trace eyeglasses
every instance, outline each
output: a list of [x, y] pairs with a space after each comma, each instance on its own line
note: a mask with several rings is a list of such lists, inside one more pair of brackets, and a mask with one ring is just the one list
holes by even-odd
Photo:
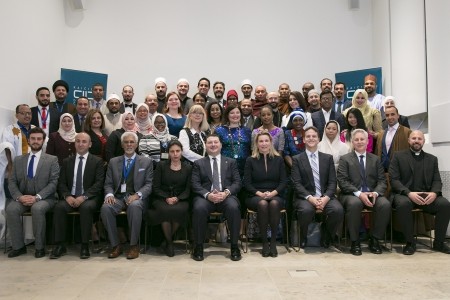
[[17, 113], [25, 116], [30, 116], [33, 114], [30, 112], [19, 112]]

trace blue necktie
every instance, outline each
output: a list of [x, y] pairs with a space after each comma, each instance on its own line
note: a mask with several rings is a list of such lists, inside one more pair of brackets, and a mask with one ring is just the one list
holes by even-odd
[[28, 170], [27, 175], [29, 179], [31, 179], [35, 176], [33, 175], [34, 163], [35, 156], [34, 153], [31, 157], [28, 167]]

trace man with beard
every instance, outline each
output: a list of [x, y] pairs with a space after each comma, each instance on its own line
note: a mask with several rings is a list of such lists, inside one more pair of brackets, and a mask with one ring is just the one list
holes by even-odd
[[71, 103], [65, 103], [66, 98], [69, 91], [69, 87], [66, 81], [62, 80], [58, 80], [53, 84], [52, 88], [55, 98], [55, 102], [51, 102], [50, 106], [54, 108], [58, 111], [60, 115], [64, 113], [74, 114], [76, 110], [74, 105]]
[[46, 212], [54, 206], [59, 173], [59, 167], [57, 157], [43, 153], [42, 149], [46, 136], [45, 132], [40, 128], [31, 128], [28, 141], [32, 152], [16, 157], [14, 161], [12, 174], [9, 180], [9, 188], [13, 199], [6, 208], [6, 218], [12, 242], [12, 250], [7, 256], [11, 258], [24, 254], [28, 251], [24, 243], [23, 228], [21, 218], [22, 214], [27, 211], [31, 211], [32, 215], [33, 232], [35, 237], [35, 258], [45, 257]]
[[224, 99], [223, 98], [225, 90], [225, 84], [222, 82], [218, 81], [213, 84], [213, 91], [215, 98], [215, 99], [224, 109], [226, 106], [227, 101]]
[[39, 87], [36, 92], [36, 98], [38, 102], [37, 106], [31, 108], [32, 115], [31, 122], [32, 125], [42, 128], [47, 135], [54, 132], [58, 131], [59, 127], [59, 120], [60, 114], [57, 110], [49, 106], [50, 102], [50, 92], [48, 88], [44, 87]]
[[430, 214], [435, 215], [435, 236], [432, 249], [446, 254], [450, 254], [450, 248], [445, 243], [446, 233], [450, 218], [450, 202], [442, 196], [442, 183], [439, 170], [437, 157], [423, 151], [423, 147], [425, 140], [423, 133], [419, 129], [411, 132], [408, 139], [409, 149], [395, 153], [389, 167], [392, 191], [394, 195], [394, 204], [401, 228], [403, 234], [406, 240], [406, 245], [403, 249], [403, 255], [411, 255], [415, 253], [416, 247], [414, 240], [414, 224], [412, 210], [417, 207]]
[[308, 92], [308, 97], [306, 98], [309, 104], [309, 108], [308, 109], [311, 114], [313, 113], [321, 110], [320, 101], [320, 96], [318, 91], [314, 89], [313, 89]]
[[157, 112], [158, 105], [158, 101], [156, 96], [154, 94], [150, 94], [146, 96], [145, 101], [145, 105], [146, 103], [149, 109], [149, 119], [152, 119], [153, 115]]
[[134, 94], [134, 90], [132, 86], [128, 85], [125, 85], [122, 91], [123, 101], [120, 106], [120, 113], [128, 112], [129, 110], [134, 116], [136, 112], [137, 104], [136, 104], [132, 102]]
[[331, 107], [332, 105], [332, 101], [333, 95], [331, 91], [325, 91], [320, 94], [320, 99], [321, 109], [311, 114], [311, 118], [313, 122], [313, 126], [317, 128], [319, 132], [319, 141], [322, 140], [325, 124], [332, 120], [336, 120], [339, 124], [340, 128], [345, 129], [345, 123], [342, 114], [332, 111]]
[[96, 109], [100, 110], [103, 105], [105, 101], [103, 98], [104, 96], [104, 88], [102, 84], [100, 83], [95, 83], [92, 88], [92, 95], [93, 99], [91, 101], [90, 107], [94, 109]]
[[122, 128], [121, 115], [122, 115], [119, 111], [120, 107], [120, 103], [119, 96], [116, 94], [110, 94], [108, 97], [106, 104], [107, 110], [108, 108], [108, 113], [105, 114], [105, 133], [108, 137], [114, 130]]
[[249, 99], [252, 101], [254, 101], [254, 99], [251, 99], [251, 96], [253, 89], [251, 80], [247, 79], [246, 79], [241, 82], [241, 91], [243, 94], [244, 99]]
[[252, 115], [252, 104], [251, 99], [243, 99], [239, 103], [244, 121], [244, 126], [250, 129], [251, 130], [253, 130], [253, 125], [256, 117]]
[[[271, 106], [273, 114], [273, 124], [278, 127], [281, 127], [282, 115], [278, 108], [279, 106], [279, 96], [278, 92], [274, 91], [267, 94], [267, 103]], [[262, 124], [260, 117], [257, 117], [254, 123], [254, 128], [258, 128], [263, 125]]]
[[193, 103], [192, 99], [187, 95], [189, 91], [189, 83], [187, 79], [183, 78], [182, 78], [178, 80], [177, 86], [177, 90], [180, 100], [182, 109], [185, 115], [193, 104]]
[[289, 102], [290, 88], [288, 84], [287, 83], [283, 83], [279, 85], [279, 91], [278, 89], [279, 99], [278, 108], [280, 111], [282, 115], [286, 115], [289, 110]]
[[302, 92], [305, 99], [308, 99], [308, 92], [313, 89], [315, 88], [313, 83], [309, 82], [306, 82], [302, 87]]
[[166, 98], [167, 88], [166, 79], [162, 77], [159, 77], [155, 79], [155, 90], [158, 102], [158, 105], [157, 112], [162, 113], [165, 107], [166, 103]]
[[198, 90], [198, 94], [199, 93], [204, 96], [205, 99], [206, 97], [206, 101], [205, 105], [209, 103], [210, 101], [214, 101], [215, 99], [208, 96], [208, 94], [210, 87], [210, 81], [208, 78], [202, 77], [198, 82], [198, 87], [197, 85]]
[[255, 98], [252, 102], [252, 112], [253, 116], [257, 117], [260, 115], [260, 111], [262, 107], [266, 105], [267, 101], [267, 94], [266, 87], [265, 87], [261, 85], [257, 85], [255, 89]]
[[373, 108], [377, 109], [381, 111], [385, 97], [383, 95], [379, 94], [376, 92], [377, 86], [377, 77], [374, 75], [370, 74], [364, 77], [364, 88], [368, 95], [368, 104]]
[[320, 87], [322, 92], [326, 91], [331, 92], [332, 87], [333, 85], [332, 80], [328, 78], [325, 78], [321, 80]]
[[352, 101], [351, 100], [346, 98], [346, 87], [344, 83], [342, 82], [337, 82], [334, 86], [334, 93], [335, 97], [333, 100], [332, 107], [332, 111], [338, 112], [340, 113], [351, 106], [352, 105]]
[[84, 131], [84, 122], [87, 114], [89, 110], [89, 101], [86, 97], [82, 96], [83, 97], [79, 97], [76, 101], [76, 113], [73, 114], [75, 127], [75, 131], [78, 133]]

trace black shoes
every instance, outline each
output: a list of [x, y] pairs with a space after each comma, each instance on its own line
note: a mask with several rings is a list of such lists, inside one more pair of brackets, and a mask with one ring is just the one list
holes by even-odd
[[90, 258], [90, 253], [88, 245], [83, 245], [81, 246], [80, 255], [80, 259], [86, 259]]
[[374, 254], [382, 254], [382, 250], [379, 243], [378, 239], [374, 238], [376, 237], [371, 237], [369, 240], [369, 250]]
[[266, 241], [266, 243], [263, 243], [262, 257], [269, 257], [270, 255], [269, 245]]
[[19, 256], [27, 253], [26, 245], [21, 248], [16, 250], [12, 250], [8, 253], [8, 257], [11, 258]]
[[362, 253], [360, 243], [359, 241], [352, 241], [350, 252], [352, 254], [356, 256], [358, 256], [362, 255]]
[[238, 246], [236, 245], [231, 245], [231, 257], [230, 257], [232, 261], [238, 261], [242, 259], [241, 254]]
[[445, 254], [450, 254], [450, 247], [448, 246], [443, 242], [434, 241], [433, 244], [433, 250], [441, 252]]
[[276, 246], [276, 242], [274, 242], [270, 244], [270, 256], [274, 258], [278, 256], [277, 248]]
[[49, 257], [51, 259], [57, 259], [66, 254], [67, 254], [67, 250], [65, 246], [59, 245], [52, 250], [52, 251]]
[[202, 261], [204, 260], [203, 251], [203, 245], [201, 244], [199, 244], [195, 246], [193, 251], [192, 258], [196, 261]]
[[325, 222], [324, 221], [321, 225], [321, 237], [320, 244], [323, 248], [327, 249], [330, 247], [332, 238], [328, 230], [327, 230]]
[[164, 250], [165, 254], [169, 257], [173, 257], [175, 255], [174, 251], [174, 247], [172, 242], [167, 242], [164, 248]]
[[416, 249], [416, 245], [414, 243], [408, 242], [407, 242], [403, 249], [403, 254], [406, 255], [413, 255], [415, 253]]
[[45, 256], [46, 255], [45, 248], [41, 249], [36, 249], [35, 252], [35, 258], [41, 258]]

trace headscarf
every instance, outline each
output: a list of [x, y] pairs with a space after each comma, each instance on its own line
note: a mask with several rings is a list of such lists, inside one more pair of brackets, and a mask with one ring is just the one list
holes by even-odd
[[386, 106], [385, 106], [387, 101], [391, 100], [394, 104], [395, 107], [395, 97], [391, 96], [388, 96], [384, 98], [383, 101], [383, 105], [384, 111], [386, 110]]
[[[137, 132], [139, 128], [137, 127], [136, 123], [136, 119], [134, 115], [130, 112], [126, 112], [121, 115], [122, 128], [126, 131], [128, 131]], [[134, 118], [135, 122], [134, 128], [130, 129], [125, 128], [125, 120], [128, 115], [130, 115]]]
[[[63, 139], [68, 142], [75, 142], [75, 138], [76, 134], [75, 127], [74, 119], [72, 115], [68, 113], [65, 113], [61, 115], [60, 120], [58, 132]], [[69, 117], [72, 121], [72, 127], [69, 131], [65, 131], [62, 127], [62, 121], [64, 117]]]
[[289, 115], [288, 120], [289, 118], [289, 123], [292, 123], [293, 119], [299, 117], [303, 119], [305, 125], [308, 121], [308, 120], [307, 116], [303, 110], [299, 107], [297, 108], [295, 108]]
[[150, 133], [152, 129], [152, 123], [148, 116], [145, 120], [143, 120], [139, 119], [138, 115], [138, 111], [140, 107], [144, 107], [149, 113], [149, 110], [148, 105], [144, 103], [139, 103], [136, 108], [135, 121], [138, 128], [138, 131], [144, 135], [146, 135]]
[[[375, 130], [374, 125], [374, 114], [377, 110], [371, 107], [368, 103], [368, 97], [367, 92], [363, 89], [357, 89], [354, 93], [354, 95], [352, 99], [352, 106], [345, 111], [345, 116], [350, 108], [358, 108], [361, 112], [363, 116], [365, 122], [368, 129], [373, 130]], [[360, 93], [364, 96], [365, 100], [363, 104], [362, 105], [358, 105], [356, 101], [356, 96]]]
[[[350, 149], [347, 144], [343, 143], [340, 139], [340, 126], [338, 122], [334, 120], [329, 120], [331, 121], [327, 122], [324, 128], [324, 133], [321, 141], [318, 145], [318, 151], [329, 154], [333, 156], [333, 160], [336, 166], [337, 165], [341, 156], [346, 154], [350, 152]], [[331, 123], [336, 124], [337, 128], [337, 133], [334, 139], [330, 140], [326, 135], [326, 127]]]
[[166, 117], [162, 114], [155, 112], [152, 118], [152, 124], [154, 124], [156, 120], [157, 117], [161, 117], [163, 118], [165, 123], [165, 129], [164, 127], [163, 131], [160, 131], [154, 126], [152, 134], [158, 140], [162, 142], [166, 142], [171, 139], [170, 138], [169, 130], [167, 125], [168, 125]]

